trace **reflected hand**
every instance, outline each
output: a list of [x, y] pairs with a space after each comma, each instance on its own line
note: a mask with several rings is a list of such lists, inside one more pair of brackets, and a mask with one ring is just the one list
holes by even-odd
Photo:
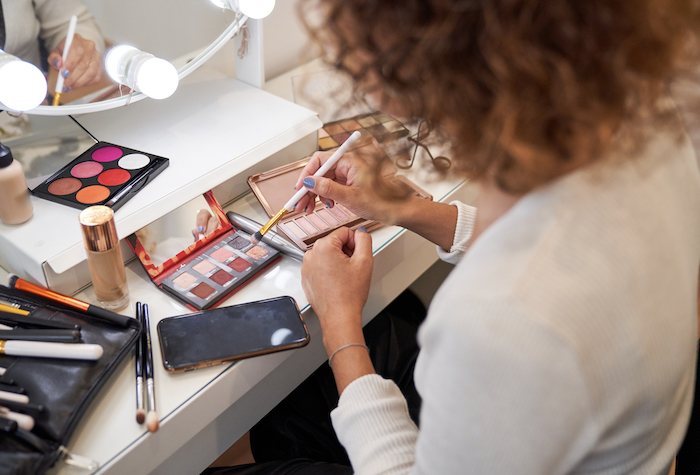
[[211, 215], [211, 214], [207, 209], [202, 209], [197, 212], [196, 219], [195, 228], [191, 230], [195, 241], [206, 235], [218, 228], [220, 224], [217, 218]]
[[64, 65], [62, 59], [66, 38], [61, 41], [53, 52], [49, 55], [48, 60], [49, 64], [64, 75], [64, 91], [98, 83], [102, 79], [103, 73], [103, 67], [101, 55], [97, 50], [93, 41], [85, 39], [76, 33], [73, 38], [69, 53]]

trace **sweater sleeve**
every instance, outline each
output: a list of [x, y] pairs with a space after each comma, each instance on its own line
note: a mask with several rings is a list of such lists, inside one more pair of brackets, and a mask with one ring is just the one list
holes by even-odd
[[365, 376], [351, 383], [342, 394], [338, 406], [331, 414], [333, 425], [357, 474], [466, 473], [483, 475], [513, 473], [521, 475], [562, 474], [572, 469], [595, 440], [587, 387], [575, 357], [565, 341], [511, 309], [461, 304], [463, 310], [477, 312], [478, 318], [468, 318], [462, 313], [458, 319], [428, 325], [421, 338], [424, 343], [416, 370], [416, 382], [422, 398], [420, 431], [412, 424], [403, 398], [395, 384], [376, 375]]
[[105, 45], [100, 29], [92, 15], [80, 0], [34, 0], [35, 13], [41, 24], [40, 37], [44, 41], [49, 54], [55, 49], [62, 39], [66, 37], [69, 22], [72, 15], [77, 15], [76, 33], [81, 35], [85, 39], [93, 41], [98, 52], [104, 53]]
[[458, 215], [452, 247], [448, 250], [442, 248], [437, 246], [438, 255], [442, 260], [452, 264], [456, 264], [467, 250], [468, 244], [472, 234], [476, 213], [476, 208], [457, 201], [454, 201], [449, 204], [458, 207]]

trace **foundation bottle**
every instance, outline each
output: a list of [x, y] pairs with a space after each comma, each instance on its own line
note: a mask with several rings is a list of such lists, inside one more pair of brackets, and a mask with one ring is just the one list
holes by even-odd
[[104, 206], [93, 206], [85, 209], [79, 215], [90, 272], [96, 297], [103, 308], [115, 311], [125, 308], [129, 301], [128, 289], [126, 279], [124, 263], [114, 220], [114, 214], [111, 208]]
[[23, 223], [30, 219], [33, 213], [33, 207], [30, 198], [30, 194], [27, 186], [25, 176], [21, 164], [13, 159], [12, 153], [8, 147], [0, 143], [0, 219], [4, 224], [13, 225]]

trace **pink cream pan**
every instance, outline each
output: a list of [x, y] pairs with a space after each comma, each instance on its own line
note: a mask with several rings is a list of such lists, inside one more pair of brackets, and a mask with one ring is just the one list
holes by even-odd
[[98, 142], [77, 158], [32, 190], [33, 194], [42, 198], [76, 208], [82, 209], [95, 205], [106, 205], [115, 210], [120, 207], [170, 164], [169, 159], [104, 142]]

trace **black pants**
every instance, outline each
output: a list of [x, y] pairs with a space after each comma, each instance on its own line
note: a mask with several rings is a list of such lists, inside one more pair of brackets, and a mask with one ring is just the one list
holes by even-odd
[[700, 383], [698, 380], [700, 377], [700, 341], [698, 347], [698, 356], [699, 360], [696, 369], [695, 394], [690, 421], [684, 441], [676, 457], [676, 467], [675, 471], [676, 475], [696, 475], [700, 474], [700, 393], [699, 395]]
[[[353, 473], [347, 454], [337, 438], [331, 424], [330, 413], [337, 405], [339, 396], [329, 364], [325, 363], [319, 368], [255, 426], [250, 433], [253, 456], [258, 463], [236, 467], [208, 469], [202, 474], [211, 475], [276, 475], [309, 474], [344, 475]], [[421, 401], [415, 389], [413, 378], [413, 372], [418, 351], [416, 333], [427, 312], [417, 296], [406, 290], [363, 329], [375, 370], [382, 376], [395, 381], [407, 400], [410, 415], [417, 425]]]

